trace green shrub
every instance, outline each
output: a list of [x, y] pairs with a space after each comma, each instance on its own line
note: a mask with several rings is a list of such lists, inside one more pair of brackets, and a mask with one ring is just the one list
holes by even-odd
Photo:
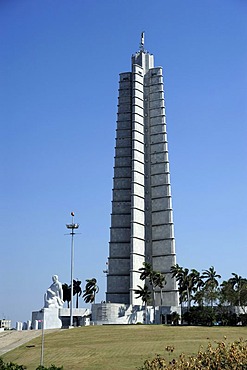
[[[227, 370], [247, 370], [247, 341], [242, 339], [228, 344], [225, 341], [217, 342], [216, 347], [209, 343], [206, 350], [200, 349], [196, 356], [187, 357], [182, 353], [176, 361], [176, 359], [168, 360], [164, 357], [160, 355], [156, 355], [154, 359], [145, 361], [143, 366], [138, 369], [141, 370], [161, 370], [159, 369], [168, 370], [202, 370], [200, 369], [209, 370], [218, 370], [222, 369]], [[174, 351], [174, 347], [170, 346], [166, 347], [166, 349], [170, 354]]]
[[[25, 366], [16, 364], [11, 362], [7, 363], [3, 363], [5, 362], [0, 358], [0, 370], [25, 370], [26, 368]], [[49, 366], [51, 367], [45, 367], [40, 365], [40, 366], [37, 367], [36, 370], [63, 370], [63, 367], [57, 367], [54, 365]]]
[[26, 367], [22, 365], [18, 365], [14, 363], [10, 362], [8, 363], [4, 363], [4, 362], [0, 357], [0, 370], [25, 370], [26, 368]]

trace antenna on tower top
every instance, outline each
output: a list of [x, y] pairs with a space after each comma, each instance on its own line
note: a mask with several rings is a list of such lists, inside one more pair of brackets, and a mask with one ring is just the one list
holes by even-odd
[[143, 31], [141, 34], [140, 49], [140, 51], [144, 51], [144, 38], [145, 34]]

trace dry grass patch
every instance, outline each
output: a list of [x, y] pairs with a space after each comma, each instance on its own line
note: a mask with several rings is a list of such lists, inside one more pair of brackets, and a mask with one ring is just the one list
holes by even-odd
[[[124, 325], [122, 326], [97, 326], [77, 328], [70, 330], [63, 330], [53, 333], [49, 333], [45, 335], [45, 354], [44, 358], [46, 366], [53, 364], [64, 367], [64, 370], [111, 370], [135, 369], [143, 364], [144, 360], [148, 358], [152, 358], [156, 353], [165, 354], [165, 347], [171, 345], [175, 347], [172, 357], [178, 357], [181, 352], [190, 355], [196, 354], [201, 345], [206, 347], [209, 341], [220, 341], [225, 335], [230, 342], [242, 337], [247, 340], [247, 327], [177, 327], [158, 325]], [[29, 344], [35, 345], [35, 347], [28, 348], [24, 345], [2, 356], [5, 361], [10, 361], [26, 365], [28, 370], [34, 370], [40, 362], [41, 341], [41, 337], [32, 340]]]

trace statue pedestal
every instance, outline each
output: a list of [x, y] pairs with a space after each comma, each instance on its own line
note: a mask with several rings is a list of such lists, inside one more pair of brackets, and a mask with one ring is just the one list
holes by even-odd
[[44, 308], [43, 310], [37, 311], [32, 312], [32, 328], [35, 329], [41, 329], [44, 322], [44, 329], [52, 329], [61, 328], [62, 326], [62, 322], [60, 318], [59, 317], [59, 308]]
[[[32, 312], [32, 329], [35, 330], [41, 329], [44, 321], [44, 329], [58, 329], [64, 327], [69, 327], [70, 323], [70, 309], [66, 308], [44, 308], [39, 311]], [[74, 326], [81, 326], [90, 325], [90, 318], [89, 318], [91, 311], [85, 308], [73, 308], [73, 320]]]

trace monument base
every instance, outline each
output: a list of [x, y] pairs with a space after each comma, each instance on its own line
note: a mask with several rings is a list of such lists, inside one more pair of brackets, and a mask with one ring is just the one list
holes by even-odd
[[[70, 309], [64, 308], [44, 308], [39, 311], [32, 312], [32, 329], [36, 330], [44, 328], [45, 329], [58, 329], [64, 327], [70, 327]], [[83, 308], [73, 308], [73, 326], [83, 326], [90, 325], [90, 310]], [[44, 322], [44, 327], [42, 326]]]
[[172, 313], [176, 312], [181, 316], [181, 308], [178, 306], [156, 306], [155, 308], [152, 306], [147, 306], [149, 307], [134, 305], [136, 306], [117, 303], [102, 303], [98, 304], [93, 304], [91, 309], [92, 311], [92, 323], [96, 325], [113, 324], [135, 324], [139, 323], [146, 324], [172, 324]]
[[62, 326], [62, 321], [59, 317], [59, 308], [44, 308], [43, 310], [37, 311], [32, 312], [32, 328], [35, 329], [42, 329], [40, 328], [49, 329], [54, 329], [61, 328]]
[[148, 307], [146, 310], [144, 306], [135, 306], [118, 303], [101, 303], [99, 304], [93, 304], [91, 309], [92, 311], [92, 320], [93, 324], [97, 325], [112, 324], [129, 324], [144, 323], [147, 315], [148, 317], [149, 324], [152, 319], [152, 307]]
[[[81, 326], [85, 326], [90, 325], [90, 318], [91, 312], [89, 309], [83, 308], [73, 308], [73, 325], [72, 327]], [[70, 324], [70, 309], [66, 308], [60, 308], [59, 311], [59, 316], [62, 321], [62, 327], [69, 328], [71, 327]]]

